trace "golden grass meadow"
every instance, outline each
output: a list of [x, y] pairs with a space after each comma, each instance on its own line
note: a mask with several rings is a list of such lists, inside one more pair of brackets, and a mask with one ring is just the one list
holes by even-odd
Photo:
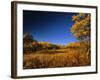
[[[77, 44], [80, 44], [78, 43], [73, 42], [75, 43], [70, 45], [69, 45], [65, 47], [59, 49], [49, 50], [45, 50], [47, 49], [33, 52], [28, 52], [24, 54], [23, 63], [24, 69], [28, 69], [41, 68], [48, 68], [63, 67], [70, 67], [83, 66], [87, 66], [91, 64], [90, 57], [90, 52], [88, 52], [86, 47], [82, 45], [78, 45]], [[78, 46], [75, 46], [75, 44], [77, 45]]]

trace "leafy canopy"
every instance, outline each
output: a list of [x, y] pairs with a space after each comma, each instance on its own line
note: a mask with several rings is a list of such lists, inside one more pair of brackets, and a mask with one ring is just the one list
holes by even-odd
[[73, 19], [74, 23], [71, 28], [71, 31], [76, 38], [80, 40], [89, 40], [90, 38], [90, 33], [91, 19], [91, 15], [90, 14], [80, 13], [76, 15], [73, 15], [72, 17], [72, 21]]

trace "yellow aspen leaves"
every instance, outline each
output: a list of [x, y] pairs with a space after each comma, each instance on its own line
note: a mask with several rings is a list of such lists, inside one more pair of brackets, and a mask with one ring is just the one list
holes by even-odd
[[89, 37], [90, 39], [90, 32], [91, 20], [91, 16], [88, 12], [88, 14], [82, 13], [78, 13], [80, 14], [74, 15], [72, 17], [73, 22], [74, 20], [74, 24], [72, 26], [70, 31], [71, 31], [76, 38], [78, 38], [82, 37], [82, 39], [86, 39], [84, 38]]

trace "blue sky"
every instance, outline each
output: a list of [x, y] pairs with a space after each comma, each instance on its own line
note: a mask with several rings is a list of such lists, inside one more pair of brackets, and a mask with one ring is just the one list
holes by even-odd
[[44, 42], [49, 42], [54, 44], [58, 44], [65, 45], [71, 42], [79, 41], [72, 35], [72, 33], [70, 31], [70, 29], [72, 26], [74, 22], [72, 20], [72, 15], [75, 15], [76, 13], [59, 12], [54, 12], [38, 11], [32, 11], [24, 10], [23, 13], [23, 34], [27, 33], [31, 33], [36, 40]]

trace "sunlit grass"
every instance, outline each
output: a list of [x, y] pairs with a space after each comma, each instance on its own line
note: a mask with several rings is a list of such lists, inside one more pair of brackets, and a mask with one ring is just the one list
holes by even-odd
[[91, 53], [87, 54], [87, 50], [83, 48], [84, 49], [80, 48], [75, 49], [71, 48], [67, 48], [65, 49], [50, 50], [46, 50], [34, 52], [30, 53], [24, 54], [23, 63], [24, 63], [23, 65], [24, 69], [40, 68], [50, 68], [63, 67], [67, 67], [82, 66], [87, 66], [91, 64], [90, 61], [90, 54]]

